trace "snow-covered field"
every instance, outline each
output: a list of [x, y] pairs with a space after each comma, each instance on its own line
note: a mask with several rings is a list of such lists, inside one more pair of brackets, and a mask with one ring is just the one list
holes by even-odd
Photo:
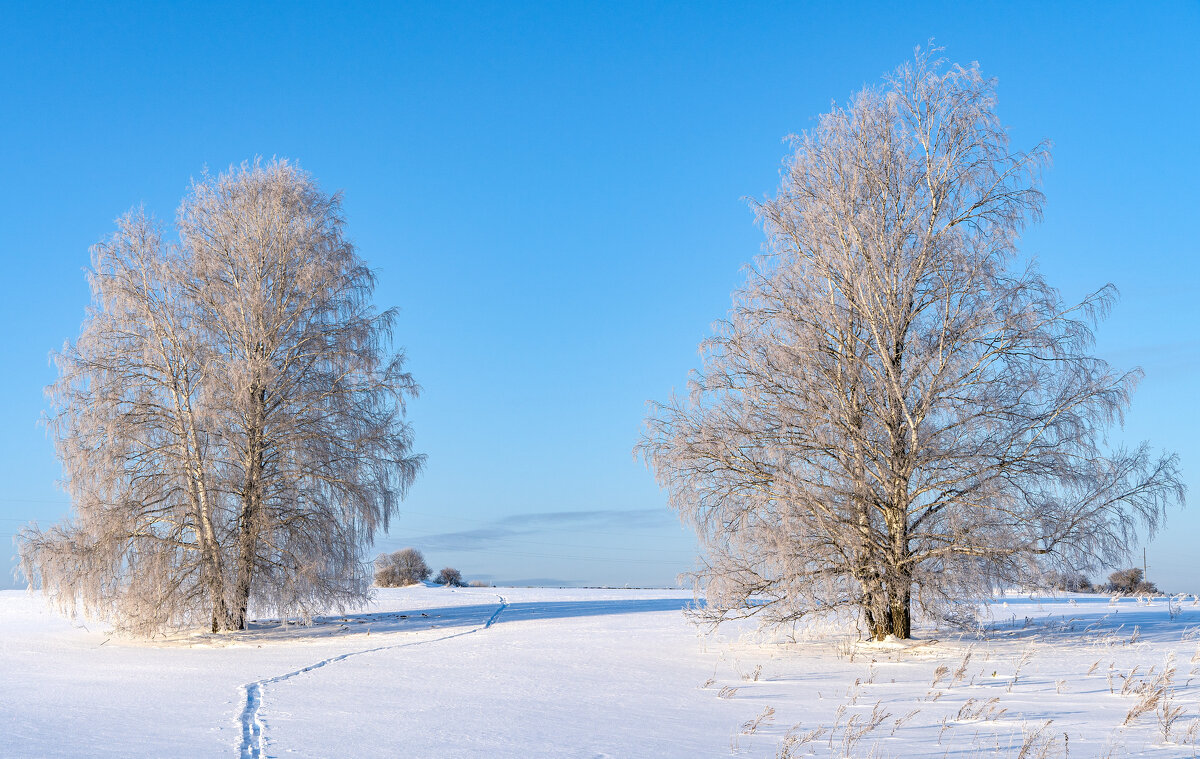
[[[766, 640], [745, 627], [702, 636], [679, 612], [691, 597], [681, 591], [416, 587], [379, 592], [375, 605], [353, 616], [323, 619], [308, 629], [267, 623], [236, 637], [193, 636], [149, 643], [110, 638], [102, 626], [75, 627], [46, 610], [39, 599], [15, 590], [0, 593], [0, 757], [215, 757], [717, 757], [721, 756], [982, 757], [1195, 756], [1200, 720], [1200, 608], [1190, 596], [1182, 604], [1084, 595], [1034, 599], [1015, 597], [993, 607], [994, 627], [984, 638], [923, 629], [917, 642], [870, 644], [835, 636], [792, 642]], [[1128, 717], [1140, 702], [1147, 713]]]

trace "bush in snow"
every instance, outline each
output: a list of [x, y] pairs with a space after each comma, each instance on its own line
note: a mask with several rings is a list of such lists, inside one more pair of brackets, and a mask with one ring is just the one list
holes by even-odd
[[434, 582], [440, 585], [444, 585], [450, 587], [464, 587], [465, 583], [460, 572], [456, 569], [451, 567], [447, 567], [442, 569], [434, 579]]
[[1112, 573], [1109, 577], [1108, 591], [1125, 595], [1156, 595], [1161, 593], [1155, 584], [1144, 579], [1143, 569], [1138, 568], [1130, 568]]
[[376, 559], [375, 583], [380, 587], [400, 587], [414, 584], [428, 579], [431, 572], [420, 552], [413, 548], [406, 548], [389, 554], [382, 554]]

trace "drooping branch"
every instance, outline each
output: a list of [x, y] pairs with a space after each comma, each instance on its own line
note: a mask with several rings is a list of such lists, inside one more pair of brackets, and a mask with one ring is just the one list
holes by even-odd
[[1139, 373], [1119, 373], [1091, 354], [1093, 325], [1110, 309], [1115, 291], [1108, 285], [1076, 305], [1065, 304], [1032, 265], [1020, 262], [1016, 244], [1025, 225], [1041, 215], [1037, 177], [1048, 156], [1045, 142], [1026, 152], [1012, 150], [995, 112], [994, 84], [973, 67], [947, 66], [926, 51], [888, 77], [884, 87], [866, 89], [795, 140], [777, 195], [754, 205], [768, 237], [768, 248], [734, 296], [733, 310], [704, 345], [703, 367], [692, 377], [690, 398], [653, 406], [640, 450], [669, 494], [673, 508], [698, 529], [709, 560], [696, 577], [707, 589], [712, 619], [747, 613], [782, 623], [850, 605], [861, 609], [872, 635], [909, 634], [910, 596], [932, 613], [942, 613], [960, 597], [986, 598], [998, 582], [1028, 581], [1047, 568], [1092, 569], [1123, 556], [1138, 525], [1153, 530], [1184, 494], [1175, 457], [1106, 450], [1105, 431], [1123, 416]]

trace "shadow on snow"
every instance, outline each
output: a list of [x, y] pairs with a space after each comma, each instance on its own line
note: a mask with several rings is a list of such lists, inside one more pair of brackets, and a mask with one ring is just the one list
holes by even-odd
[[[251, 620], [246, 631], [202, 637], [240, 643], [315, 639], [409, 632], [462, 627], [482, 627], [498, 609], [495, 603], [361, 613], [315, 617], [310, 625], [279, 619]], [[677, 598], [631, 599], [509, 603], [495, 621], [496, 625], [533, 620], [546, 620], [654, 612], [678, 612], [689, 606], [693, 601]]]
[[[1088, 597], [1076, 596], [1072, 598], [1048, 598], [1018, 599], [1008, 609], [995, 602], [990, 609], [991, 621], [983, 626], [986, 637], [1011, 639], [1034, 638], [1048, 642], [1100, 642], [1105, 639], [1116, 645], [1118, 638], [1131, 639], [1136, 628], [1138, 641], [1155, 642], [1178, 641], [1183, 634], [1196, 630], [1200, 623], [1200, 607], [1190, 599], [1182, 602], [1159, 597], [1151, 599], [1148, 603], [1134, 598], [1124, 598], [1114, 603], [1106, 596]], [[1048, 614], [1043, 606], [1055, 606]]]

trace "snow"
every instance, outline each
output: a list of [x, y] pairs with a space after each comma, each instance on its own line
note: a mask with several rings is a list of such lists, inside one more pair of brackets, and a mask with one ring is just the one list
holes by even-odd
[[[691, 594], [675, 590], [410, 587], [380, 591], [372, 607], [304, 627], [265, 622], [237, 635], [192, 634], [146, 642], [111, 637], [101, 625], [75, 626], [46, 610], [40, 599], [20, 591], [0, 591], [0, 753], [7, 757], [91, 756], [452, 757], [776, 757], [791, 742], [792, 756], [1018, 756], [1025, 742], [1028, 756], [1193, 756], [1200, 715], [1200, 606], [1191, 598], [1173, 602], [1070, 595], [1054, 598], [1009, 597], [992, 608], [995, 620], [985, 637], [921, 628], [917, 640], [870, 643], [833, 633], [790, 640], [742, 626], [705, 635], [680, 614]], [[1183, 708], [1165, 743], [1161, 706], [1123, 725], [1142, 685], [1161, 675], [1173, 655], [1176, 672], [1167, 690], [1169, 708]]]

